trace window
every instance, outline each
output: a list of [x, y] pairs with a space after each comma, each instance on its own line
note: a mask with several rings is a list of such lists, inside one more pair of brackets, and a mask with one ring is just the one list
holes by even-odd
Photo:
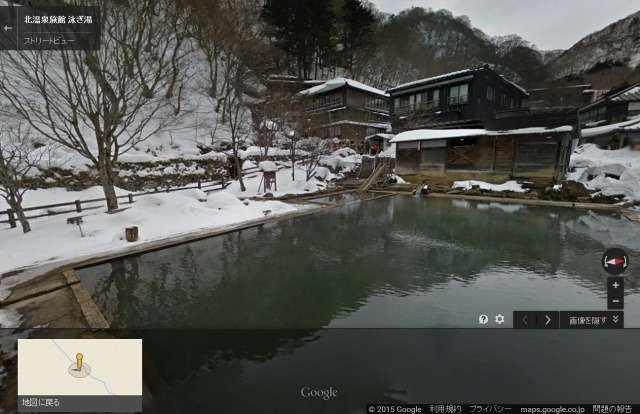
[[450, 87], [449, 92], [449, 104], [457, 104], [464, 103], [468, 102], [468, 84], [463, 84], [461, 85], [457, 85]]
[[421, 93], [420, 102], [421, 102], [420, 107], [423, 109], [428, 109], [436, 107], [439, 107], [439, 90], [437, 89], [435, 90], [431, 90]]
[[602, 107], [604, 108], [595, 109], [581, 115], [580, 116], [581, 121], [583, 124], [600, 121], [605, 120], [606, 114], [606, 107]]
[[335, 126], [331, 126], [327, 128], [328, 132], [328, 138], [340, 137], [341, 135], [341, 126], [339, 125]]
[[492, 102], [496, 99], [495, 98], [496, 92], [494, 88], [490, 86], [487, 87], [487, 92], [486, 99]]
[[[369, 96], [365, 98], [365, 108], [371, 109], [384, 110], [384, 111], [388, 110], [388, 104], [383, 99], [371, 97], [369, 97]], [[396, 100], [397, 102], [397, 97]]]
[[342, 104], [342, 93], [335, 93], [328, 95], [322, 96], [315, 98], [311, 104], [311, 109], [316, 109], [324, 107], [333, 106]]
[[511, 109], [515, 107], [513, 98], [503, 95], [501, 98], [501, 106]]

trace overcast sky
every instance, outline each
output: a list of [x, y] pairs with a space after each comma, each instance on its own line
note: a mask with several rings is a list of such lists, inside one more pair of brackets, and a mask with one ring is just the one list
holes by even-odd
[[640, 10], [640, 2], [636, 0], [370, 0], [383, 12], [395, 13], [412, 6], [436, 9], [448, 9], [455, 15], [469, 15], [472, 25], [492, 36], [498, 35], [517, 34], [536, 45], [542, 50], [567, 49], [589, 33], [599, 30], [619, 19]]

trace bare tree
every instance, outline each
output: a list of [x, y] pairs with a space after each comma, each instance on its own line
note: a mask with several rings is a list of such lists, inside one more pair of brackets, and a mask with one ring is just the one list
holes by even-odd
[[[186, 75], [180, 68], [187, 53], [180, 49], [184, 42], [177, 28], [165, 23], [165, 19], [176, 21], [177, 6], [169, 0], [148, 0], [137, 2], [115, 2], [102, 0], [102, 41], [100, 50], [21, 51], [4, 53], [0, 58], [0, 93], [39, 134], [76, 152], [90, 161], [98, 171], [109, 211], [117, 209], [114, 166], [120, 156], [140, 142], [166, 129], [180, 109], [182, 78]], [[179, 90], [178, 94], [173, 93], [177, 84]]]
[[237, 94], [231, 92], [228, 96], [229, 101], [224, 104], [224, 114], [230, 131], [232, 152], [237, 173], [237, 178], [240, 184], [241, 191], [247, 191], [243, 181], [242, 170], [242, 163], [239, 154], [239, 147], [241, 143], [241, 139], [245, 136], [248, 131], [246, 127], [249, 123], [247, 118], [247, 110], [245, 105]]
[[39, 164], [46, 152], [45, 147], [33, 139], [30, 128], [22, 124], [13, 124], [4, 122], [0, 127], [0, 194], [11, 208], [15, 212], [22, 227], [23, 233], [30, 232], [31, 228], [22, 206], [23, 196], [27, 190], [24, 185], [25, 177]]
[[330, 140], [316, 137], [308, 138], [308, 144], [304, 148], [308, 153], [306, 157], [305, 156], [304, 166], [306, 174], [306, 181], [311, 180], [315, 176], [318, 165], [319, 166], [323, 156], [327, 154], [328, 151], [331, 147]]

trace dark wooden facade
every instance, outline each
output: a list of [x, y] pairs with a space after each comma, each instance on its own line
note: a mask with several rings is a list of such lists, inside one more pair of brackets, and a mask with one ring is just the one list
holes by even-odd
[[586, 128], [597, 126], [613, 124], [625, 121], [628, 116], [636, 115], [640, 114], [640, 82], [632, 85], [626, 82], [612, 88], [598, 100], [579, 109], [579, 115], [581, 127]]
[[[444, 137], [435, 130], [424, 130], [424, 139], [420, 138], [420, 131], [413, 131], [412, 134], [417, 134], [417, 139], [403, 142], [401, 134], [396, 137], [399, 141], [396, 145], [396, 173], [400, 175], [413, 175], [437, 185], [438, 183], [449, 184], [458, 180], [472, 179], [496, 183], [502, 183], [510, 179], [527, 179], [542, 185], [562, 180], [567, 172], [573, 142], [579, 136], [576, 109], [566, 109], [526, 115], [524, 110], [511, 112], [491, 121], [492, 129], [461, 129]], [[511, 126], [516, 124], [520, 129]]]
[[344, 85], [329, 90], [316, 93], [310, 93], [308, 97], [309, 101], [307, 108], [312, 127], [311, 134], [323, 138], [337, 139], [351, 143], [360, 143], [352, 146], [363, 146], [366, 136], [387, 132], [390, 128], [389, 117], [389, 98], [384, 92], [377, 93], [358, 87], [356, 82], [345, 79]]
[[480, 68], [456, 72], [398, 86], [389, 90], [391, 106], [390, 112], [394, 132], [423, 128], [482, 128], [484, 120], [492, 117], [496, 111], [519, 108], [522, 106], [522, 101], [528, 97], [526, 91], [495, 72], [486, 65]]
[[565, 131], [542, 134], [485, 135], [470, 138], [415, 141], [403, 143], [398, 143], [396, 153], [396, 173], [400, 175], [416, 175], [428, 181], [450, 184], [458, 180], [473, 179], [497, 183], [502, 183], [510, 179], [525, 179], [544, 184], [562, 180], [568, 168], [571, 146], [572, 134]]

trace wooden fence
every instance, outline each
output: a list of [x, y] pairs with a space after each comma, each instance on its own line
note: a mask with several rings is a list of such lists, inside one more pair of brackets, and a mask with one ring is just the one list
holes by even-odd
[[[65, 207], [73, 207], [73, 209], [60, 211], [56, 210], [47, 211], [46, 213], [27, 217], [27, 219], [31, 219], [66, 213], [75, 212], [79, 213], [88, 210], [97, 209], [103, 207], [99, 205], [95, 205], [83, 207], [83, 205], [97, 203], [106, 201], [106, 198], [97, 198], [99, 199], [80, 200], [76, 200], [72, 202], [54, 204], [37, 206], [24, 208], [25, 213], [32, 211], [44, 210]], [[169, 192], [180, 191], [190, 189], [200, 189], [206, 192], [218, 191], [224, 189], [228, 186], [229, 182], [223, 180], [221, 181], [204, 182], [198, 181], [197, 185], [175, 188], [166, 187], [165, 189], [155, 189], [157, 190], [141, 193], [132, 193], [116, 197], [119, 199], [127, 199], [126, 203], [130, 204], [134, 203], [134, 197], [136, 197], [164, 192]], [[12, 229], [17, 226], [17, 218], [14, 210], [10, 209], [4, 211], [0, 211], [0, 218], [6, 215], [8, 219], [0, 221], [1, 224], [8, 223]]]

